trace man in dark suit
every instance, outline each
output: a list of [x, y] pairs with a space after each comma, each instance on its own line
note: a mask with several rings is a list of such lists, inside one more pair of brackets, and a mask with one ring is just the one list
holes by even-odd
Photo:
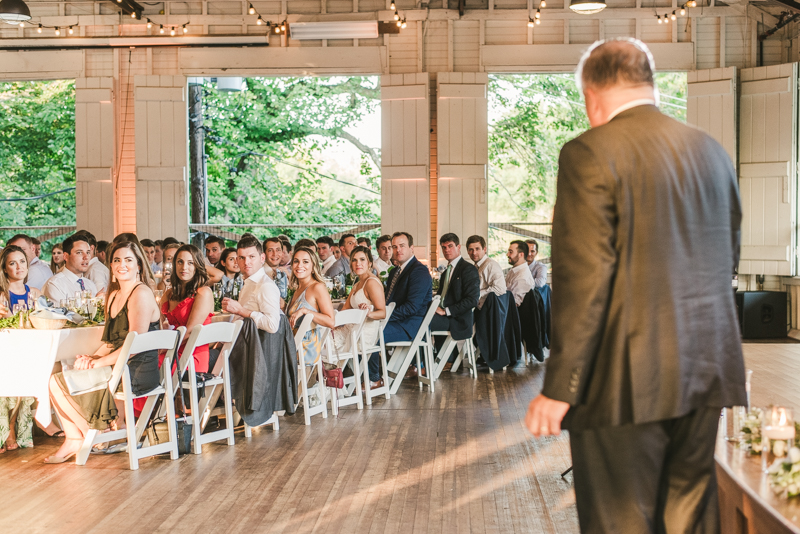
[[[480, 281], [477, 268], [473, 264], [462, 259], [460, 241], [457, 235], [453, 233], [446, 233], [439, 239], [443, 257], [447, 260], [448, 264], [441, 277], [437, 293], [442, 298], [430, 325], [430, 331], [449, 331], [454, 340], [463, 340], [471, 338], [473, 334], [473, 309], [477, 306], [480, 294]], [[437, 350], [441, 348], [444, 338], [436, 338]], [[455, 360], [455, 353], [450, 358]]]
[[[428, 268], [416, 259], [413, 248], [413, 236], [405, 232], [395, 232], [392, 237], [393, 260], [397, 262], [397, 266], [390, 272], [386, 282], [386, 304], [395, 303], [395, 308], [384, 330], [384, 339], [386, 343], [412, 340], [417, 333], [432, 300], [432, 281]], [[377, 354], [372, 354], [369, 361], [370, 381], [377, 382], [381, 379], [380, 360]], [[416, 374], [412, 367], [409, 371], [409, 376]]]
[[744, 367], [733, 296], [730, 287], [731, 274], [738, 262], [741, 213], [735, 171], [724, 149], [705, 133], [662, 115], [655, 104], [652, 55], [642, 42], [626, 38], [595, 44], [583, 58], [578, 72], [592, 129], [565, 145], [560, 156], [552, 243], [553, 275], [551, 351], [542, 393], [530, 403], [525, 423], [535, 436], [558, 434], [561, 427], [570, 431], [578, 516], [582, 532], [719, 532], [714, 448], [721, 407], [745, 404]]

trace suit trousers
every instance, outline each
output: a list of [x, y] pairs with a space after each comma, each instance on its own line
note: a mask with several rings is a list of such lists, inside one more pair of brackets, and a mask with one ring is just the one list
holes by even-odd
[[[450, 316], [435, 314], [432, 319], [430, 326], [430, 331], [450, 331]], [[434, 345], [437, 353], [441, 350], [446, 338], [443, 336], [434, 337]], [[453, 363], [457, 357], [458, 351], [454, 350], [450, 355], [448, 359], [449, 363]]]
[[577, 506], [580, 528], [583, 534], [606, 533], [634, 534], [655, 533], [676, 534], [691, 533], [716, 534], [720, 529], [714, 453], [721, 408], [702, 408], [680, 418], [649, 423], [597, 428], [570, 432]]
[[[410, 341], [415, 334], [410, 334], [397, 322], [390, 320], [386, 325], [384, 332], [384, 341], [387, 343], [402, 341]], [[377, 352], [370, 355], [368, 362], [369, 375], [372, 382], [376, 382], [382, 378], [380, 363], [380, 353]]]

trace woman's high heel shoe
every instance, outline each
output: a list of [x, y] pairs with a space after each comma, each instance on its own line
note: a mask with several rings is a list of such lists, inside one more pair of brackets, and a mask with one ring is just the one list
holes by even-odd
[[[75, 451], [64, 457], [50, 456], [44, 459], [44, 463], [49, 464], [59, 464], [63, 463], [67, 461], [77, 454], [78, 451]], [[65, 438], [68, 440], [72, 440], [83, 441], [83, 438]]]

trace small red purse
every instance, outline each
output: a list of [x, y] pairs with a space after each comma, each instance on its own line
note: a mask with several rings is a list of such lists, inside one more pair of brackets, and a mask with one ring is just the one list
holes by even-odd
[[[341, 389], [344, 388], [344, 382], [343, 369], [338, 367], [338, 365], [331, 367], [333, 368], [327, 369], [328, 365], [323, 364], [323, 376], [326, 387]], [[331, 335], [334, 341], [333, 345], [337, 355], [337, 361], [338, 359], [338, 349], [336, 349], [334, 331], [331, 329]]]

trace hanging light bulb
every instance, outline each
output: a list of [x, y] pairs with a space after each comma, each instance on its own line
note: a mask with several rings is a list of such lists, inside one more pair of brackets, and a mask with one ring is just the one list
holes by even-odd
[[546, 8], [547, 4], [546, 5], [546, 0], [542, 0], [540, 4], [540, 8]]
[[658, 24], [662, 24], [663, 22], [660, 16], [661, 15], [656, 15], [658, 20]]
[[37, 29], [37, 33], [41, 34], [43, 29], [42, 25], [40, 24], [39, 24]]
[[677, 19], [676, 11], [673, 11], [671, 15], [670, 14], [670, 18], [673, 22], [674, 21]]
[[537, 19], [539, 18], [535, 19], [535, 23], [536, 25], [540, 25], [541, 23], [541, 19]]
[[407, 23], [405, 19], [403, 19], [402, 22], [401, 28], [404, 29], [407, 27]]
[[263, 20], [260, 15], [259, 15], [256, 22], [257, 25], [261, 25], [263, 24]]
[[394, 1], [392, 1], [390, 5], [390, 10], [395, 11], [396, 11], [396, 5]]
[[278, 34], [282, 31], [281, 30], [280, 26], [276, 25], [274, 28], [275, 33]]
[[165, 29], [164, 29], [163, 25], [160, 25], [160, 34], [164, 34], [165, 33]]
[[280, 27], [281, 31], [285, 32], [286, 30], [286, 22], [284, 21], [281, 25]]
[[397, 27], [402, 27], [402, 21], [399, 20], [398, 19], [396, 23]]
[[255, 9], [252, 4], [249, 4], [249, 9], [248, 11], [250, 15], [254, 15], [255, 13]]
[[71, 25], [68, 29], [68, 33], [69, 35], [73, 35], [74, 33], [73, 28]]
[[535, 14], [535, 18], [538, 19], [541, 17], [540, 9], [539, 11], [538, 8]]
[[400, 17], [398, 12], [395, 12], [394, 15], [394, 20], [396, 21], [400, 20]]
[[55, 34], [56, 36], [60, 36], [61, 33], [59, 27], [56, 27], [55, 30]]
[[189, 30], [188, 29], [186, 24], [184, 24], [182, 28], [183, 29], [183, 33], [186, 34], [187, 34]]
[[534, 27], [534, 21], [533, 19], [529, 17], [529, 22], [528, 20], [527, 26], [530, 28]]
[[686, 11], [684, 7], [681, 7], [680, 11], [679, 12], [680, 16], [684, 16], [686, 15]]
[[670, 20], [670, 19], [667, 13], [665, 13], [664, 18], [664, 23], [668, 24]]
[[176, 32], [174, 28], [171, 28], [170, 33], [171, 36], [175, 36]]
[[19, 25], [20, 27], [24, 27], [25, 23], [24, 25], [24, 22], [20, 22]]
[[136, 19], [137, 17], [136, 13], [135, 11], [131, 13], [131, 18]]
[[149, 29], [152, 28], [152, 22], [148, 19], [147, 18], [147, 23], [146, 27]]

